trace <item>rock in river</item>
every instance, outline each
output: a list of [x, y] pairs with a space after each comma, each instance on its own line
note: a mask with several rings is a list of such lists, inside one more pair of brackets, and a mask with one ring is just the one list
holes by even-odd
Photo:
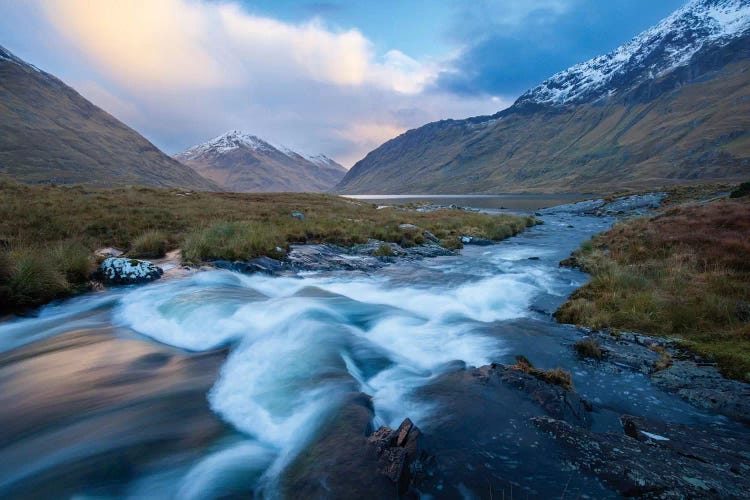
[[98, 269], [98, 273], [104, 282], [112, 284], [131, 284], [148, 282], [160, 278], [164, 271], [150, 262], [135, 259], [110, 257], [105, 260]]

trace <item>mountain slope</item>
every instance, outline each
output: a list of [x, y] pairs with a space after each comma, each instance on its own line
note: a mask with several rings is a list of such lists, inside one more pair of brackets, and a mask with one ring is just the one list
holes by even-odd
[[736, 181], [750, 176], [750, 0], [700, 0], [691, 2], [660, 23], [609, 54], [575, 66], [557, 74], [520, 97], [510, 108], [492, 116], [436, 122], [407, 132], [372, 151], [350, 170], [335, 190], [346, 193], [480, 193], [526, 191], [607, 191], [631, 188], [646, 188], [687, 181]]
[[218, 189], [214, 184], [162, 152], [139, 134], [87, 100], [60, 80], [21, 60], [0, 46], [0, 172], [25, 182], [66, 184], [81, 183], [103, 187], [138, 185], [200, 189]]
[[283, 147], [276, 147], [261, 139], [235, 130], [228, 132], [205, 143], [195, 146], [175, 155], [176, 159], [212, 180], [226, 190], [240, 192], [324, 192], [329, 190], [341, 180], [346, 172], [342, 166], [324, 155], [305, 156]]

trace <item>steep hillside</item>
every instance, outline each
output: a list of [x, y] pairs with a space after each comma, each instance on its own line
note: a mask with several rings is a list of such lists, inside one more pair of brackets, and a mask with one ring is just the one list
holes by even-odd
[[305, 156], [283, 147], [275, 147], [263, 139], [234, 130], [175, 155], [176, 159], [195, 170], [205, 177], [214, 181], [224, 189], [239, 192], [324, 192], [329, 190], [341, 180], [346, 172], [342, 166], [324, 155]]
[[521, 96], [513, 106], [493, 116], [435, 122], [410, 131], [380, 146], [355, 165], [335, 190], [345, 193], [480, 193], [530, 191], [562, 191], [575, 192], [646, 188], [687, 181], [735, 181], [750, 177], [750, 0], [700, 0], [694, 1], [615, 51], [561, 72]]
[[142, 185], [199, 189], [217, 189], [215, 185], [162, 152], [139, 134], [87, 100], [60, 80], [19, 59], [0, 46], [0, 174], [5, 174], [24, 182], [65, 184], [82, 183], [103, 187], [134, 185]]

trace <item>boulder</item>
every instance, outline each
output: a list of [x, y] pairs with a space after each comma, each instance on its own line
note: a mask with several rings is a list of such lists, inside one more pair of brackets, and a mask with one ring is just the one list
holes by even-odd
[[432, 233], [426, 230], [424, 231], [423, 232], [423, 237], [428, 241], [437, 244], [441, 243], [440, 242], [439, 238], [438, 238]]
[[395, 431], [387, 426], [382, 426], [368, 437], [369, 446], [374, 449], [378, 457], [378, 472], [387, 477], [396, 487], [399, 497], [415, 489], [427, 465], [432, 463], [433, 458], [419, 448], [419, 441], [420, 431], [409, 418], [406, 418]]
[[469, 236], [462, 236], [460, 239], [462, 243], [466, 245], [487, 246], [492, 245], [496, 243], [491, 240], [484, 238], [475, 237]]
[[291, 217], [292, 217], [299, 220], [305, 220], [305, 216], [303, 213], [296, 211], [290, 213]]
[[115, 284], [132, 284], [148, 282], [160, 278], [164, 271], [159, 267], [148, 261], [125, 258], [111, 257], [106, 259], [99, 267], [97, 273], [104, 283]]
[[222, 260], [212, 261], [211, 264], [218, 268], [238, 272], [245, 274], [255, 274], [257, 273], [269, 275], [279, 275], [287, 271], [289, 266], [285, 263], [281, 261], [267, 257], [259, 257], [246, 261], [230, 261]]

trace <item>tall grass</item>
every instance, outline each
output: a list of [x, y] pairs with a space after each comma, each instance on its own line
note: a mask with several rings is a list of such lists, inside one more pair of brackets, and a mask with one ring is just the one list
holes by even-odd
[[46, 247], [28, 247], [17, 249], [0, 251], [0, 311], [7, 311], [36, 306], [69, 294], [86, 282], [93, 269], [93, 263], [88, 250], [77, 242], [65, 242]]
[[143, 233], [134, 239], [128, 254], [133, 257], [142, 258], [159, 258], [164, 256], [167, 250], [169, 244], [167, 235], [164, 232], [156, 230], [150, 230]]
[[596, 328], [611, 328], [637, 331], [657, 335], [681, 338], [686, 346], [718, 362], [723, 373], [729, 376], [750, 381], [750, 315], [743, 311], [750, 311], [750, 203], [737, 201], [674, 208], [655, 218], [636, 219], [620, 224], [581, 247], [574, 255], [574, 260], [593, 276], [591, 281], [576, 292], [555, 314], [561, 322], [587, 325]]

